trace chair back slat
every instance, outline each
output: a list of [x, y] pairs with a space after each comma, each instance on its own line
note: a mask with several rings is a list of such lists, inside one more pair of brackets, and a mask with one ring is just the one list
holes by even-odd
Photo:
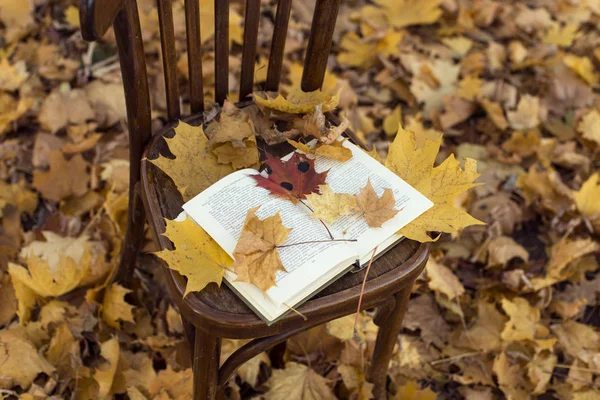
[[177, 57], [174, 45], [175, 41], [173, 19], [172, 0], [157, 0], [160, 33], [164, 75], [166, 93], [167, 113], [169, 120], [174, 120], [180, 118], [180, 110], [179, 91], [177, 75]]
[[260, 0], [247, 0], [246, 3], [244, 29], [241, 69], [239, 100], [244, 101], [248, 95], [252, 93], [253, 87], [258, 34], [260, 14]]
[[188, 62], [190, 101], [191, 113], [197, 113], [203, 111], [204, 107], [203, 82], [202, 79], [202, 57], [201, 48], [200, 25], [199, 0], [185, 0], [185, 12], [186, 26]]
[[301, 86], [303, 91], [308, 92], [320, 89], [323, 83], [327, 65], [327, 61], [330, 50], [338, 12], [341, 0], [317, 0], [310, 33], [309, 41], [304, 62], [304, 67]]
[[229, 0], [214, 0], [215, 22], [215, 101], [222, 105], [228, 94], [228, 87], [229, 65], [228, 59], [229, 55]]
[[292, 0], [278, 0], [275, 22], [273, 30], [273, 38], [272, 40], [268, 66], [265, 90], [270, 91], [278, 91], [281, 76], [281, 72], [288, 28], [288, 24], [291, 10], [291, 4]]

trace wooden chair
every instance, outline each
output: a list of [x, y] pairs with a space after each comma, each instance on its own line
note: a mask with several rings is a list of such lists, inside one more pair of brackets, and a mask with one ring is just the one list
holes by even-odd
[[[165, 230], [164, 218], [173, 218], [180, 212], [183, 201], [172, 180], [150, 163], [141, 161], [143, 155], [152, 160], [167, 149], [163, 136], [173, 136], [173, 127], [181, 116], [177, 75], [171, 0], [157, 0], [158, 8], [168, 116], [172, 123], [153, 135], [151, 131], [150, 100], [139, 18], [135, 0], [81, 0], [80, 14], [83, 38], [91, 41], [100, 39], [112, 24], [116, 38], [126, 99], [130, 145], [130, 198], [126, 240], [117, 279], [127, 282], [135, 266], [143, 236], [146, 216], [155, 241], [162, 248], [172, 248], [171, 242], [160, 234]], [[175, 272], [165, 268], [172, 295], [182, 314], [187, 338], [193, 351], [194, 399], [213, 399], [219, 390], [242, 363], [295, 335], [323, 323], [355, 312], [365, 272], [347, 274], [300, 307], [299, 311], [307, 317], [306, 321], [293, 312], [269, 327], [261, 320], [224, 285], [220, 289], [212, 284], [202, 291], [183, 298], [185, 280]], [[378, 307], [374, 322], [380, 326], [368, 378], [375, 385], [374, 394], [377, 399], [385, 398], [387, 369], [414, 282], [423, 269], [429, 253], [429, 246], [405, 239], [375, 262], [370, 271], [363, 298], [364, 308]], [[322, 86], [340, 0], [317, 0], [305, 59], [302, 86], [303, 91], [314, 91]], [[192, 124], [202, 124], [203, 96], [199, 7], [198, 0], [185, 0], [189, 81], [189, 94], [192, 114], [183, 119]], [[221, 104], [228, 94], [228, 0], [215, 0], [215, 100]], [[246, 0], [240, 93], [240, 100], [252, 92], [261, 0]], [[292, 0], [278, 0], [265, 90], [278, 90]], [[253, 339], [233, 354], [219, 367], [221, 338]]]

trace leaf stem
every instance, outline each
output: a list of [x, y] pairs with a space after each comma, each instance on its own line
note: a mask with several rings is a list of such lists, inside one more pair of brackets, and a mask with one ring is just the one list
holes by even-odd
[[363, 296], [366, 283], [368, 275], [376, 253], [379, 246], [376, 246], [373, 250], [369, 263], [366, 270], [364, 278], [362, 284], [357, 309], [357, 311], [355, 315], [354, 328], [353, 330], [354, 336], [358, 336], [357, 328], [359, 316], [361, 309]]
[[328, 240], [322, 240], [308, 241], [300, 242], [284, 245], [275, 246], [275, 248], [282, 248], [306, 244], [320, 243], [335, 242], [355, 242], [358, 240], [356, 239], [332, 239]]
[[[331, 240], [334, 240], [334, 237], [324, 221], [321, 219], [319, 219], [319, 220], [325, 228], [326, 229]], [[310, 211], [314, 213], [314, 210], [304, 202], [303, 203], [302, 199], [299, 199], [300, 202], [310, 210]]]

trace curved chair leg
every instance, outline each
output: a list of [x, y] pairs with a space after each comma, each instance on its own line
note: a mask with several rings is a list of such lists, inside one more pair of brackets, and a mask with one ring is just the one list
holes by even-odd
[[194, 380], [193, 389], [194, 393], [193, 400], [215, 400], [218, 390], [218, 376], [221, 345], [221, 338], [209, 334], [197, 328], [195, 330], [194, 353], [193, 370]]
[[373, 393], [376, 400], [386, 399], [386, 382], [388, 366], [401, 328], [403, 318], [407, 307], [412, 287], [412, 284], [403, 289], [395, 295], [395, 303], [394, 307], [379, 323], [380, 327], [377, 337], [369, 377], [370, 382], [374, 384], [374, 388]]

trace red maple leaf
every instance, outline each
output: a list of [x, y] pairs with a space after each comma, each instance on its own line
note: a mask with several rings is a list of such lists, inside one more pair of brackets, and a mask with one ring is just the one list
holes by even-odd
[[304, 199], [307, 194], [314, 193], [319, 193], [319, 186], [325, 183], [328, 171], [317, 173], [314, 167], [314, 161], [299, 153], [296, 153], [286, 162], [267, 153], [265, 165], [268, 178], [258, 175], [252, 177], [257, 181], [257, 185], [266, 189], [275, 195], [289, 200], [296, 204], [299, 200]]

